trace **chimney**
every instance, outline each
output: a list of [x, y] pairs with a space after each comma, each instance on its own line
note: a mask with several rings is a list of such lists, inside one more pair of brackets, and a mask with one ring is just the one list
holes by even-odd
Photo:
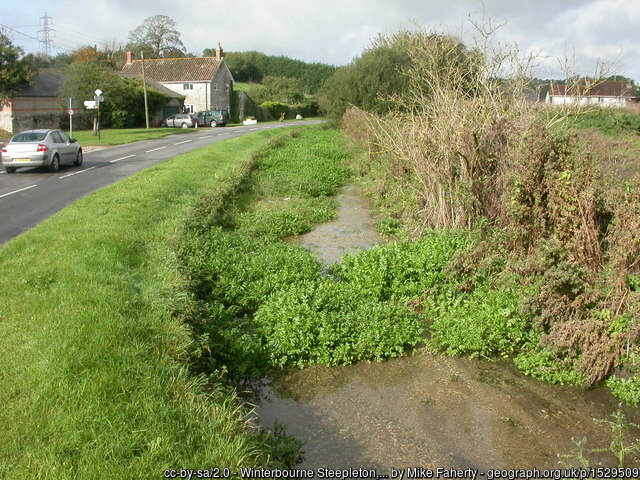
[[131, 64], [132, 62], [132, 53], [131, 51], [127, 51], [126, 58], [126, 64]]
[[215, 57], [217, 60], [221, 60], [223, 57], [223, 50], [221, 46], [220, 42], [218, 42], [215, 52]]

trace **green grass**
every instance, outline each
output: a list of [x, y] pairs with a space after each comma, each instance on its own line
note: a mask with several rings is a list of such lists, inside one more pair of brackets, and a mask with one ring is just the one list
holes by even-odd
[[233, 85], [233, 89], [236, 91], [244, 91], [244, 92], [248, 91], [251, 87], [251, 86], [256, 85], [251, 83], [245, 82], [235, 82]]
[[238, 165], [247, 164], [251, 151], [279, 132], [264, 132], [227, 141], [166, 161], [128, 179], [83, 198], [0, 248], [0, 335], [3, 341], [0, 357], [0, 477], [73, 479], [160, 478], [165, 468], [195, 468], [247, 466], [265, 463], [263, 441], [245, 433], [245, 425], [232, 395], [222, 387], [204, 389], [205, 379], [194, 378], [186, 369], [187, 353], [192, 347], [190, 332], [176, 312], [189, 310], [191, 300], [186, 290], [186, 280], [179, 274], [175, 248], [185, 223], [202, 197], [219, 202], [239, 175]]
[[158, 138], [176, 134], [187, 134], [200, 131], [200, 129], [162, 128], [152, 128], [148, 129], [142, 128], [137, 128], [133, 129], [109, 129], [101, 130], [100, 139], [92, 134], [91, 130], [73, 130], [73, 138], [77, 139], [82, 146], [111, 146]]

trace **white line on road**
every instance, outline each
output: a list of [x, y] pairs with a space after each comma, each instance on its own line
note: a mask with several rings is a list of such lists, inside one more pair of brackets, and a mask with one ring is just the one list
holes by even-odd
[[0, 195], [0, 199], [1, 198], [17, 193], [33, 188], [38, 186], [35, 184], [27, 187], [26, 187], [10, 192]]
[[178, 142], [173, 145], [178, 145], [190, 142], [192, 142], [192, 140], [187, 140], [179, 142]]
[[134, 154], [132, 155], [130, 155], [116, 159], [110, 161], [110, 163], [114, 163], [119, 161], [122, 160], [134, 157], [137, 156]]
[[161, 146], [163, 147], [160, 147], [146, 151], [145, 152], [145, 153], [149, 153], [160, 150], [166, 148], [166, 146]]
[[61, 179], [62, 179], [88, 171], [93, 169], [97, 167], [93, 166], [79, 171], [78, 171], [62, 176], [58, 177]]

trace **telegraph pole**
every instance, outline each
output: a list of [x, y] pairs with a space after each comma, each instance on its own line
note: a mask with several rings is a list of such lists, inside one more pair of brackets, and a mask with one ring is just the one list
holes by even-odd
[[141, 53], [142, 77], [143, 85], [144, 102], [145, 114], [146, 128], [149, 129], [148, 105], [146, 85], [145, 71], [144, 64], [144, 53], [142, 50]]

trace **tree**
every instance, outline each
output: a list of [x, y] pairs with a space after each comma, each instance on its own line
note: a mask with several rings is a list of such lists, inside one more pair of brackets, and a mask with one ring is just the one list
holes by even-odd
[[251, 86], [248, 92], [249, 96], [257, 103], [260, 104], [267, 101], [288, 104], [296, 104], [304, 101], [303, 85], [300, 81], [294, 78], [278, 76], [266, 76], [260, 85], [256, 84]]
[[319, 102], [321, 107], [329, 117], [336, 119], [341, 117], [345, 110], [351, 106], [356, 106], [368, 112], [382, 114], [387, 112], [394, 106], [390, 98], [395, 95], [401, 94], [407, 89], [408, 79], [400, 72], [409, 62], [409, 55], [407, 49], [404, 45], [395, 45], [382, 45], [371, 48], [366, 51], [349, 65], [339, 69], [326, 81], [319, 94]]
[[177, 29], [177, 25], [175, 21], [169, 17], [164, 15], [156, 15], [147, 18], [142, 24], [129, 33], [130, 48], [137, 50], [143, 50], [148, 58], [154, 58], [182, 56], [186, 50], [180, 38], [180, 34]]
[[5, 97], [18, 86], [26, 84], [32, 79], [36, 72], [34, 66], [29, 57], [23, 57], [23, 51], [20, 47], [13, 45], [10, 39], [5, 34], [0, 32], [0, 99]]
[[[84, 101], [93, 99], [95, 89], [100, 88], [103, 92], [104, 101], [101, 105], [101, 125], [105, 127], [126, 128], [144, 125], [145, 118], [144, 111], [144, 102], [142, 81], [134, 78], [125, 78], [116, 74], [106, 65], [98, 61], [76, 62], [68, 66], [65, 71], [65, 80], [59, 92], [61, 98], [75, 98], [80, 105]], [[149, 109], [150, 113], [159, 109], [170, 99], [166, 95], [162, 94], [151, 88], [147, 88]]]

